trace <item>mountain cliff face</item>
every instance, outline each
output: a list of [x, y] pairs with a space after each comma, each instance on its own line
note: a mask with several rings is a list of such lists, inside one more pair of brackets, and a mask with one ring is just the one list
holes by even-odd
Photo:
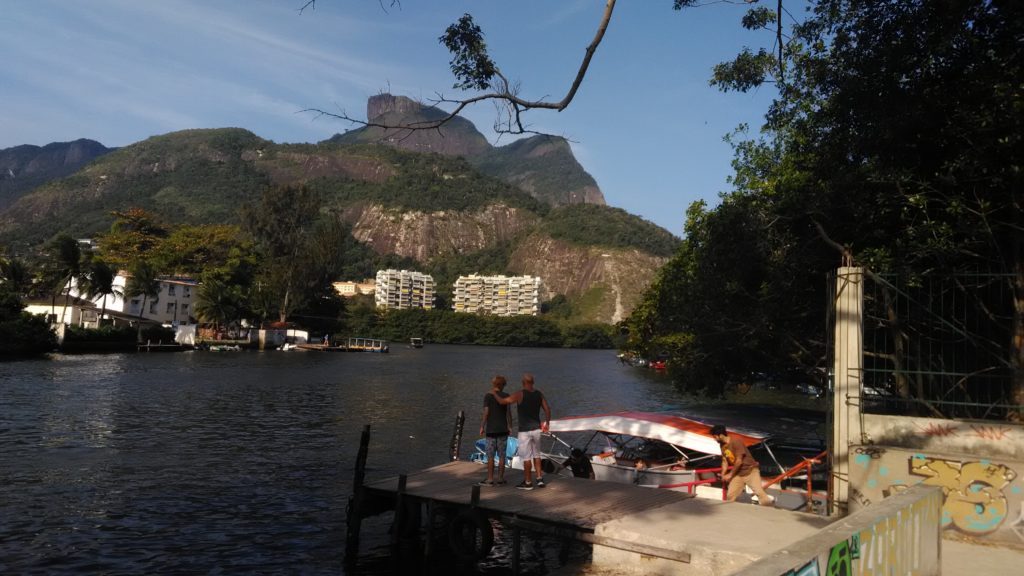
[[70, 175], [92, 160], [112, 151], [94, 140], [80, 139], [70, 142], [52, 143], [42, 147], [31, 145], [23, 145], [0, 150], [0, 209], [7, 207], [15, 201], [23, 194], [45, 182]]
[[344, 210], [344, 219], [352, 225], [354, 236], [381, 254], [395, 254], [426, 263], [435, 258], [478, 251], [512, 241], [514, 245], [506, 273], [542, 277], [548, 298], [559, 293], [584, 304], [579, 315], [589, 321], [613, 323], [623, 320], [638, 302], [641, 296], [667, 258], [636, 249], [584, 246], [553, 239], [544, 232], [542, 218], [527, 211], [499, 204], [468, 212], [441, 211], [428, 213], [390, 210], [380, 206], [363, 204]]
[[[568, 143], [564, 138], [540, 135], [522, 139], [501, 147], [492, 147], [472, 123], [460, 117], [456, 117], [439, 128], [426, 130], [391, 129], [369, 126], [334, 136], [328, 141], [342, 144], [377, 143], [415, 152], [424, 152], [463, 157], [485, 174], [504, 180], [543, 202], [556, 206], [579, 203], [605, 204], [605, 200], [596, 182], [577, 162]], [[424, 105], [405, 97], [382, 94], [370, 98], [367, 105], [368, 122], [393, 126], [397, 125], [414, 127], [418, 123], [435, 122], [448, 116], [446, 112], [434, 107]]]
[[494, 204], [470, 211], [444, 211], [428, 212], [388, 209], [379, 205], [361, 203], [342, 210], [342, 218], [353, 227], [353, 236], [358, 240], [369, 245], [379, 254], [394, 254], [426, 263], [434, 258], [455, 254], [465, 254], [485, 249], [501, 243], [509, 242], [522, 232], [531, 228], [541, 220], [539, 216], [526, 210], [501, 204]]
[[653, 280], [657, 272], [669, 258], [653, 255], [637, 249], [582, 246], [553, 239], [539, 231], [518, 244], [510, 259], [509, 268], [521, 274], [540, 276], [551, 294], [563, 294], [575, 301], [581, 315], [591, 321], [614, 323], [624, 319], [639, 301], [643, 293]]

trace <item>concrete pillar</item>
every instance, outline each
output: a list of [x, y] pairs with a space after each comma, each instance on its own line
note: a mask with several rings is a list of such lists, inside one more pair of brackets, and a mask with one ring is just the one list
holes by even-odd
[[832, 502], [829, 514], [835, 516], [844, 516], [849, 512], [850, 490], [849, 475], [851, 462], [850, 446], [862, 444], [860, 401], [863, 372], [863, 307], [864, 269], [859, 267], [840, 267], [837, 273], [835, 308], [832, 427], [830, 449], [832, 484]]

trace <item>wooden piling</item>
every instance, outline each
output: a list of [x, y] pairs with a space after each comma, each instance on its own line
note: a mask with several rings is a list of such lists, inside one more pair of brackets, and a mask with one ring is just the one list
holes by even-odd
[[401, 546], [402, 534], [405, 529], [404, 524], [406, 520], [405, 505], [405, 494], [407, 482], [407, 476], [403, 474], [399, 476], [397, 489], [395, 494], [394, 505], [394, 512], [392, 530], [392, 559], [397, 574], [399, 558], [401, 558]]
[[459, 459], [460, 446], [465, 422], [465, 412], [460, 410], [456, 418], [450, 445], [449, 458], [450, 461], [454, 461]]
[[362, 432], [355, 467], [353, 485], [353, 493], [349, 499], [347, 512], [346, 533], [345, 563], [350, 567], [354, 566], [358, 555], [364, 493], [365, 470], [370, 436], [370, 425], [366, 424]]

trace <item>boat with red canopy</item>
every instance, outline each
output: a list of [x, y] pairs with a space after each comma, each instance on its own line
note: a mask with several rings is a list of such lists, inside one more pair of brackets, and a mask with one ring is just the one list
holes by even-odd
[[[642, 486], [686, 491], [706, 498], [723, 499], [723, 490], [719, 475], [721, 468], [721, 450], [717, 441], [710, 433], [712, 425], [674, 412], [622, 411], [592, 415], [564, 417], [551, 420], [545, 439], [543, 453], [545, 471], [562, 475], [572, 475], [564, 466], [572, 448], [581, 448], [589, 458], [597, 480], [636, 484]], [[805, 477], [812, 464], [805, 454], [791, 459], [790, 469], [780, 463], [770, 445], [771, 437], [759, 431], [726, 423], [730, 435], [739, 439], [754, 452], [767, 468], [778, 470], [790, 477], [794, 476], [793, 464], [806, 464]], [[807, 490], [797, 491], [782, 489], [778, 486], [770, 491], [781, 502], [791, 502], [794, 509], [806, 504], [809, 482]], [[821, 465], [822, 454], [815, 451], [816, 464]], [[513, 459], [513, 467], [522, 467], [518, 459]], [[787, 492], [797, 494], [797, 498], [785, 497]], [[825, 496], [819, 493], [815, 499], [822, 500]]]

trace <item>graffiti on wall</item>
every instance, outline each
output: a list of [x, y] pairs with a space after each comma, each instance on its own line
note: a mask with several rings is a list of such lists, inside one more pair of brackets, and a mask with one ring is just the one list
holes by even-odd
[[919, 572], [930, 563], [922, 544], [928, 539], [928, 534], [937, 534], [939, 527], [939, 519], [935, 511], [935, 500], [928, 498], [920, 500], [896, 514], [882, 518], [870, 526], [833, 545], [826, 554], [815, 558], [798, 568], [788, 571], [784, 576], [881, 576], [891, 574], [907, 574]]
[[[989, 461], [962, 462], [937, 458], [931, 458], [918, 454], [910, 459], [910, 473], [924, 477], [923, 484], [941, 487], [944, 495], [942, 523], [943, 528], [952, 527], [973, 535], [983, 535], [996, 531], [1008, 515], [1008, 501], [1002, 490], [1018, 476], [1015, 471], [1002, 464], [994, 464]], [[897, 492], [901, 487], [891, 486]]]

